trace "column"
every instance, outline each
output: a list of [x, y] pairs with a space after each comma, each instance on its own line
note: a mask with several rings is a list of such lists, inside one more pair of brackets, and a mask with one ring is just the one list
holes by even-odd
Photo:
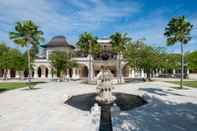
[[76, 79], [76, 68], [72, 68], [72, 79]]
[[135, 78], [135, 71], [136, 70], [132, 69], [132, 78]]
[[24, 71], [20, 71], [20, 79], [24, 79]]
[[20, 74], [19, 71], [16, 71], [15, 78], [18, 78], [16, 79], [20, 78]]
[[48, 68], [48, 79], [52, 79], [52, 72], [51, 68]]
[[66, 78], [69, 79], [70, 79], [69, 69], [66, 69]]
[[155, 76], [158, 77], [159, 76], [158, 69], [156, 69], [155, 72]]
[[45, 78], [45, 68], [41, 67], [41, 78]]
[[88, 65], [88, 78], [89, 80], [93, 80], [94, 78], [93, 64], [93, 57], [90, 55], [88, 55], [88, 62], [89, 60]]
[[134, 69], [129, 67], [129, 78], [134, 78], [135, 77], [135, 73]]
[[79, 79], [80, 79], [79, 68], [77, 68], [76, 71], [76, 78]]
[[177, 74], [176, 73], [176, 70], [174, 68], [173, 70], [173, 75]]
[[38, 77], [38, 68], [34, 68], [34, 78], [37, 79]]
[[10, 79], [11, 77], [11, 73], [10, 75], [11, 71], [9, 69], [7, 72], [7, 78]]
[[145, 69], [141, 69], [141, 78], [144, 78], [145, 77], [144, 70]]

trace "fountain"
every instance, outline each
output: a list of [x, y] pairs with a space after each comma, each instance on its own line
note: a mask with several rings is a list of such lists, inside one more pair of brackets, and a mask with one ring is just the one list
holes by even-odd
[[103, 68], [102, 66], [101, 71], [102, 72], [98, 74], [97, 83], [97, 94], [96, 98], [95, 98], [98, 103], [103, 104], [110, 104], [114, 102], [116, 98], [116, 97], [112, 95], [112, 89], [114, 89], [114, 88], [112, 84], [113, 75], [107, 68]]
[[79, 95], [73, 96], [64, 103], [67, 104], [82, 110], [89, 111], [90, 111], [91, 116], [92, 120], [92, 124], [95, 130], [98, 131], [111, 131], [113, 130], [112, 126], [114, 122], [113, 118], [119, 115], [120, 111], [124, 111], [133, 109], [134, 108], [142, 105], [146, 103], [141, 97], [134, 95], [123, 93], [111, 93], [114, 88], [112, 81], [113, 80], [113, 76], [111, 72], [106, 67], [102, 67], [101, 70], [98, 75], [97, 80], [96, 93], [83, 94]]

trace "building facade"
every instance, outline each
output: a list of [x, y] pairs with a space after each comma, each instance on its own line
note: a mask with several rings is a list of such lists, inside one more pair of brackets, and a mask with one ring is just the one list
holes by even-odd
[[[98, 39], [97, 41], [99, 45], [100, 43], [101, 48], [101, 52], [99, 55], [95, 56], [90, 55], [86, 54], [83, 54], [77, 46], [78, 45], [74, 46], [70, 44], [69, 44], [64, 36], [56, 36], [51, 39], [46, 45], [42, 45], [41, 48], [41, 53], [36, 59], [33, 64], [32, 77], [34, 79], [48, 79], [48, 80], [57, 78], [57, 75], [54, 73], [53, 68], [50, 63], [49, 58], [50, 54], [54, 51], [64, 51], [71, 52], [75, 55], [71, 58], [74, 60], [79, 64], [78, 68], [74, 68], [66, 70], [64, 74], [66, 79], [79, 80], [87, 79], [90, 80], [96, 80], [100, 72], [102, 67], [104, 67], [110, 70], [114, 77], [114, 81], [116, 82], [121, 81], [119, 82], [123, 82], [126, 80], [140, 78], [145, 78], [146, 74], [143, 69], [135, 69], [131, 68], [128, 66], [128, 62], [120, 55], [114, 54], [112, 51], [112, 47], [111, 40], [109, 39]], [[153, 78], [154, 77], [171, 77], [176, 78], [180, 77], [180, 70], [172, 70], [166, 73], [166, 70], [162, 69], [158, 70], [156, 69], [152, 73]], [[9, 69], [6, 75], [8, 79], [24, 79], [28, 77], [28, 71], [17, 71], [13, 69]], [[186, 71], [186, 73], [189, 77], [191, 79], [197, 79], [196, 74], [189, 74], [189, 70]], [[0, 79], [5, 78], [4, 74], [5, 76], [4, 70], [0, 70]]]
[[[112, 47], [111, 40], [109, 39], [98, 39], [97, 41], [101, 46], [101, 50], [102, 50], [99, 56], [95, 57], [94, 57], [90, 55], [82, 55], [78, 52], [80, 52], [79, 48], [73, 46], [69, 44], [64, 36], [57, 36], [53, 38], [51, 38], [53, 39], [46, 44], [47, 45], [42, 46], [42, 55], [35, 60], [33, 78], [38, 79], [52, 79], [57, 77], [56, 74], [53, 74], [52, 68], [49, 61], [49, 55], [54, 51], [71, 51], [78, 55], [74, 56], [72, 59], [76, 61], [79, 65], [78, 68], [74, 68], [66, 70], [65, 73], [65, 78], [76, 80], [83, 79], [87, 79], [89, 76], [89, 79], [94, 80], [96, 79], [100, 71], [103, 66], [108, 69], [110, 70], [114, 77], [114, 80], [122, 79], [122, 81], [129, 78], [144, 78], [145, 76], [144, 71], [142, 70], [135, 71], [135, 70], [128, 67], [127, 61], [124, 60], [122, 56], [115, 55], [112, 51]], [[120, 62], [116, 59], [120, 56]]]

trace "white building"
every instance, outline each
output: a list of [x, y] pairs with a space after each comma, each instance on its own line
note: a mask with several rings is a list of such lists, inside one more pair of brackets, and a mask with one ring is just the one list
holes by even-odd
[[[144, 74], [143, 70], [138, 71], [134, 71], [134, 69], [130, 69], [125, 60], [120, 56], [118, 56], [113, 53], [112, 54], [112, 49], [111, 40], [109, 39], [98, 39], [98, 43], [101, 44], [102, 49], [102, 53], [96, 58], [94, 58], [90, 55], [81, 55], [78, 48], [71, 45], [67, 42], [64, 36], [56, 36], [50, 41], [46, 45], [42, 46], [43, 50], [42, 57], [39, 58], [35, 60], [33, 78], [39, 79], [40, 78], [50, 79], [58, 77], [55, 75], [57, 74], [53, 74], [52, 68], [49, 62], [49, 55], [54, 51], [66, 51], [64, 50], [70, 51], [74, 51], [79, 56], [72, 58], [79, 64], [79, 68], [73, 68], [66, 71], [65, 70], [65, 74], [66, 78], [75, 79], [85, 79], [89, 77], [90, 77], [91, 80], [94, 80], [99, 72], [102, 66], [108, 67], [114, 76], [115, 80], [117, 77], [122, 79], [122, 80], [130, 78], [143, 78]], [[117, 59], [118, 57], [121, 57], [120, 67]], [[121, 71], [119, 71], [118, 72], [119, 66]]]

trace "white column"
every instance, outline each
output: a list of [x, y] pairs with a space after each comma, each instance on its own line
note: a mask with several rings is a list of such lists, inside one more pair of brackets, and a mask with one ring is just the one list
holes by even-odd
[[76, 79], [76, 68], [73, 68], [72, 71], [72, 79]]
[[129, 78], [134, 78], [135, 77], [135, 73], [134, 69], [129, 67]]
[[191, 74], [190, 73], [189, 69], [187, 67], [187, 75]]
[[158, 77], [159, 76], [158, 69], [156, 69], [155, 76]]
[[132, 78], [135, 78], [135, 70], [133, 68], [131, 72], [132, 72]]
[[24, 71], [20, 71], [20, 78], [23, 79], [24, 79]]
[[80, 78], [79, 69], [78, 67], [76, 70], [76, 78], [79, 79]]
[[11, 71], [9, 69], [7, 72], [7, 77], [8, 79], [11, 78], [11, 73], [10, 75]]
[[141, 78], [144, 78], [145, 77], [144, 70], [145, 69], [141, 69]]
[[41, 68], [41, 78], [45, 78], [45, 68]]
[[176, 73], [176, 70], [174, 68], [173, 70], [173, 75], [177, 74]]
[[38, 77], [38, 68], [35, 68], [34, 71], [34, 78], [37, 79]]
[[89, 60], [88, 65], [88, 77], [91, 81], [92, 80], [94, 79], [94, 75], [93, 62], [93, 57], [90, 55], [88, 55], [88, 62]]
[[66, 72], [66, 78], [69, 79], [70, 77], [69, 73], [69, 69], [67, 69]]
[[15, 78], [20, 78], [20, 74], [19, 71], [16, 71]]
[[51, 68], [48, 68], [48, 79], [52, 79], [52, 72]]

